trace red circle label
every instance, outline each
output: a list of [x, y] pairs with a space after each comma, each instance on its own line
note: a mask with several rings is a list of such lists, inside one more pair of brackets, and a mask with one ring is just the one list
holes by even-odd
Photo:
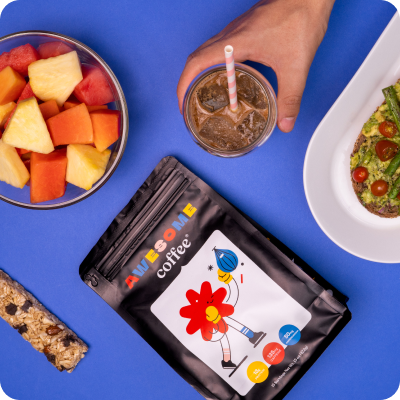
[[278, 364], [283, 361], [283, 360], [285, 356], [285, 352], [283, 346], [278, 343], [273, 342], [266, 345], [263, 350], [263, 357], [266, 362], [271, 365], [275, 365]]

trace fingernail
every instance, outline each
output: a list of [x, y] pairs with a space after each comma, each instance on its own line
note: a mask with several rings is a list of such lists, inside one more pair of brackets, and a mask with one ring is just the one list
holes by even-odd
[[286, 117], [288, 118], [283, 118], [280, 122], [279, 126], [282, 131], [287, 132], [291, 131], [293, 129], [295, 121], [295, 118], [293, 117]]

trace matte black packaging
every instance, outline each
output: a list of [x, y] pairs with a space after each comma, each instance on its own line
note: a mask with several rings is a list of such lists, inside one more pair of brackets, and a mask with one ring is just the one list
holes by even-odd
[[229, 203], [216, 192], [171, 156], [162, 160], [126, 206], [117, 216], [80, 266], [80, 275], [83, 281], [108, 303], [121, 317], [147, 341], [170, 366], [207, 399], [232, 400], [281, 400], [310, 367], [351, 319], [351, 314], [346, 305], [347, 298], [334, 288], [288, 248]]

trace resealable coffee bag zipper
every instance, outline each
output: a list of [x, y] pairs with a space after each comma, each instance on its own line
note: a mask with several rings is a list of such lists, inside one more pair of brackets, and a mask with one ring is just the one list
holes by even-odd
[[332, 286], [285, 246], [230, 204], [217, 193], [171, 156], [162, 160], [126, 206], [118, 215], [80, 266], [80, 277], [117, 312], [185, 379], [207, 399], [234, 400], [238, 399], [259, 400], [282, 399], [351, 319], [351, 313], [345, 305], [347, 298]]

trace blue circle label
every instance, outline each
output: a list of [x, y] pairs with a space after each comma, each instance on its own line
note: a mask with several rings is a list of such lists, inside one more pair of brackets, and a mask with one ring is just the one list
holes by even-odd
[[296, 327], [292, 325], [285, 325], [280, 329], [279, 333], [279, 337], [282, 343], [287, 346], [294, 345], [299, 342], [300, 338], [301, 338], [301, 334], [300, 330]]

